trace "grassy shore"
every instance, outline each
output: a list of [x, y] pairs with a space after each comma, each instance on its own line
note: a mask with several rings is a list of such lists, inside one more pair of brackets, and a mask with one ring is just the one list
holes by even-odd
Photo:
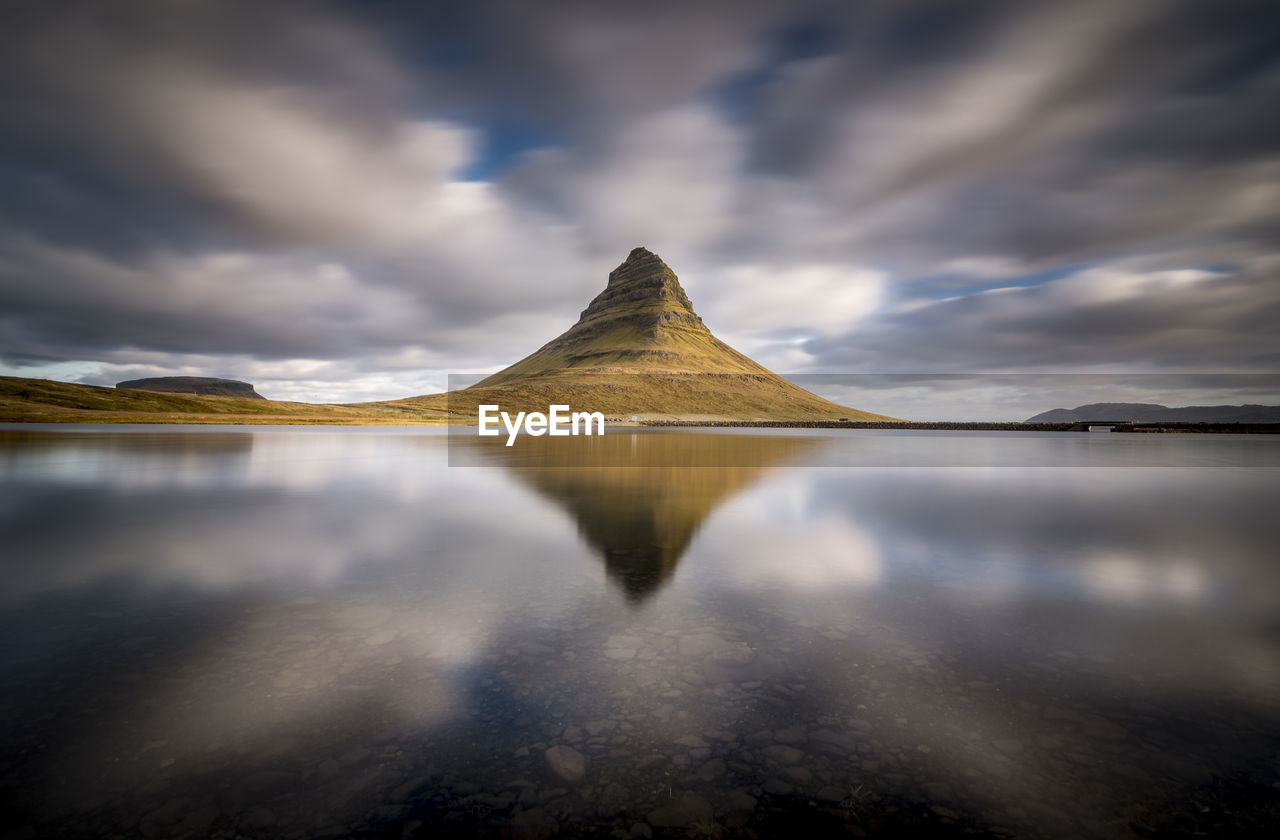
[[448, 413], [426, 407], [381, 403], [349, 404], [315, 404], [234, 397], [189, 395], [100, 387], [59, 382], [50, 380], [0, 377], [0, 422], [59, 423], [94, 423], [322, 425], [441, 424], [448, 422]]
[[[504, 386], [378, 402], [346, 404], [317, 404], [232, 397], [188, 395], [100, 387], [37, 379], [0, 377], [0, 422], [57, 423], [276, 425], [414, 425], [475, 424], [477, 402], [493, 402], [518, 410], [544, 410], [552, 403], [578, 404], [590, 395], [600, 400], [600, 389], [579, 382], [580, 391], [558, 383], [520, 387]], [[955, 431], [1077, 431], [1074, 423], [905, 422], [846, 409], [850, 419], [830, 419], [823, 404], [792, 418], [730, 419], [746, 412], [760, 414], [768, 395], [751, 393], [752, 379], [726, 388], [698, 388], [680, 381], [684, 394], [666, 406], [678, 412], [659, 412], [655, 394], [654, 409], [637, 415], [641, 425], [665, 427], [883, 429]], [[1137, 423], [1119, 427], [1120, 431], [1147, 433], [1223, 433], [1280, 434], [1280, 424]], [[630, 384], [624, 376], [610, 379], [613, 396], [604, 398], [601, 409], [612, 417], [634, 415], [632, 399], [622, 400]]]
[[0, 422], [363, 425], [388, 424], [475, 424], [478, 404], [496, 404], [509, 411], [547, 411], [552, 404], [570, 405], [576, 410], [600, 411], [612, 418], [632, 417], [698, 424], [729, 421], [798, 423], [844, 417], [855, 420], [894, 423], [893, 419], [838, 406], [786, 383], [784, 391], [769, 377], [743, 374], [598, 372], [575, 371], [531, 377], [525, 381], [387, 401], [346, 404], [316, 404], [235, 397], [189, 395], [73, 384], [49, 380], [0, 377]]
[[[670, 427], [765, 428], [884, 429], [950, 431], [1010, 431], [1055, 432], [1082, 431], [1080, 423], [973, 422], [952, 421], [917, 422], [907, 421], [793, 421], [781, 422], [759, 421], [706, 421], [692, 422], [665, 420], [649, 420], [642, 423], [647, 426]], [[1280, 434], [1280, 423], [1178, 423], [1160, 422], [1119, 424], [1115, 425], [1115, 431], [1142, 433], [1221, 433], [1244, 434]]]

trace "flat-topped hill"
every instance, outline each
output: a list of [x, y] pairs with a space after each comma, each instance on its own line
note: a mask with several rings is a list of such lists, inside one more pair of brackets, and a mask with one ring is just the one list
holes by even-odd
[[256, 399], [266, 399], [257, 392], [252, 384], [243, 381], [212, 377], [172, 376], [147, 378], [125, 381], [116, 384], [116, 389], [143, 390], [164, 393], [177, 393], [210, 396], [226, 396]]

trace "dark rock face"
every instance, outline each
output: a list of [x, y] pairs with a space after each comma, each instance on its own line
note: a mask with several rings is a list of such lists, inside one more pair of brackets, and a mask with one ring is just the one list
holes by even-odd
[[1073, 409], [1059, 408], [1044, 412], [1028, 419], [1026, 423], [1081, 422], [1093, 420], [1114, 420], [1147, 423], [1269, 423], [1280, 422], [1280, 406], [1252, 405], [1240, 405], [1169, 407], [1156, 404], [1098, 403], [1079, 406]]
[[669, 301], [684, 311], [691, 323], [701, 324], [701, 319], [694, 314], [692, 305], [673, 271], [655, 254], [642, 247], [632, 250], [625, 261], [610, 273], [606, 289], [596, 297], [582, 314], [582, 321], [620, 304], [641, 301]]
[[144, 390], [157, 392], [220, 396], [231, 396], [256, 399], [266, 399], [257, 393], [252, 384], [241, 381], [209, 377], [193, 377], [179, 376], [148, 378], [118, 382], [115, 387], [120, 389]]
[[673, 271], [655, 254], [641, 247], [632, 250], [626, 260], [610, 273], [606, 288], [596, 296], [582, 313], [578, 323], [562, 336], [561, 340], [589, 340], [624, 323], [640, 329], [650, 329], [654, 338], [664, 329], [684, 329], [710, 335]]

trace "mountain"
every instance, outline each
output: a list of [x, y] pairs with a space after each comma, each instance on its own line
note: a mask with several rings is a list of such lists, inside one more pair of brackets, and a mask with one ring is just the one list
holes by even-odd
[[594, 298], [571, 328], [523, 359], [466, 389], [446, 394], [395, 402], [410, 407], [440, 407], [442, 396], [451, 415], [475, 419], [477, 404], [493, 403], [505, 410], [547, 410], [548, 404], [569, 404], [573, 410], [600, 411], [611, 417], [638, 416], [645, 419], [726, 420], [886, 420], [893, 419], [834, 404], [787, 381], [716, 338], [696, 314], [676, 275], [657, 255], [642, 247], [632, 250], [624, 262], [611, 272], [605, 289]]
[[1254, 405], [1239, 405], [1168, 407], [1157, 404], [1133, 403], [1096, 403], [1079, 406], [1073, 409], [1057, 408], [1036, 415], [1023, 422], [1033, 423], [1048, 422], [1079, 422], [1091, 420], [1119, 420], [1144, 423], [1165, 422], [1193, 423], [1197, 422], [1216, 423], [1271, 423], [1280, 422], [1280, 406]]
[[208, 377], [173, 376], [138, 379], [116, 383], [116, 389], [141, 390], [165, 393], [174, 393], [210, 396], [229, 396], [256, 399], [266, 399], [257, 393], [252, 384], [236, 380]]

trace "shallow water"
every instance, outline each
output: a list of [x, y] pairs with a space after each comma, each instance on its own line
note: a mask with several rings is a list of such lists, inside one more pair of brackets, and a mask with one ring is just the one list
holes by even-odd
[[493, 835], [714, 836], [916, 835], [979, 832], [1003, 836], [1130, 837], [1148, 830], [1253, 829], [1280, 818], [1280, 522], [1280, 438], [1261, 436], [883, 432], [620, 432], [597, 439], [522, 439], [508, 449], [427, 429], [12, 427], [0, 429], [0, 539], [5, 585], [0, 593], [0, 836], [272, 837]]

